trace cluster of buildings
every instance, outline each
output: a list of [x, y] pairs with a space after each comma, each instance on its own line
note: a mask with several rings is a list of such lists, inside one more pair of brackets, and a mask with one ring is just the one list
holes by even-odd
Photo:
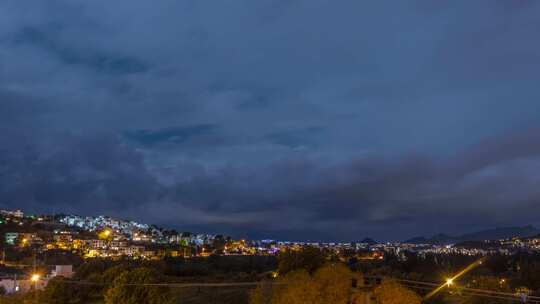
[[369, 246], [370, 250], [393, 254], [404, 259], [407, 253], [411, 253], [421, 257], [428, 255], [452, 255], [475, 256], [510, 255], [520, 252], [540, 252], [540, 237], [514, 237], [507, 239], [493, 240], [475, 241], [458, 244], [425, 244], [403, 243], [398, 242], [392, 243], [373, 244]]
[[[477, 246], [418, 244], [396, 242], [392, 243], [378, 243], [370, 239], [360, 242], [290, 242], [271, 240], [260, 240], [256, 241], [236, 240], [219, 235], [209, 234], [195, 234], [187, 232], [180, 233], [173, 230], [167, 230], [156, 226], [104, 216], [93, 217], [72, 215], [42, 216], [26, 216], [21, 210], [0, 210], [0, 224], [15, 228], [13, 230], [3, 229], [4, 245], [16, 248], [30, 247], [45, 250], [59, 249], [78, 252], [85, 257], [112, 257], [157, 258], [168, 256], [207, 256], [212, 254], [233, 255], [274, 255], [283, 250], [297, 250], [306, 246], [314, 247], [339, 256], [353, 256], [365, 259], [384, 259], [384, 254], [392, 254], [401, 257], [411, 253], [421, 256], [432, 254], [485, 255], [501, 254], [506, 255], [521, 250], [540, 251], [540, 238], [516, 238], [482, 242]], [[35, 229], [36, 223], [41, 224], [39, 229]]]
[[9, 217], [18, 218], [20, 219], [24, 217], [24, 213], [20, 210], [0, 210], [0, 215], [4, 216], [5, 217]]
[[154, 225], [143, 224], [133, 221], [128, 221], [106, 216], [87, 217], [83, 217], [75, 215], [66, 215], [57, 220], [69, 227], [74, 227], [85, 231], [98, 233], [104, 230], [110, 231], [115, 240], [137, 242], [141, 243], [166, 244], [177, 244], [187, 246], [192, 244], [200, 246], [212, 243], [216, 236], [211, 234], [194, 234], [186, 232], [180, 233], [173, 230], [166, 230]]
[[84, 230], [89, 231], [96, 231], [101, 230], [105, 227], [108, 227], [122, 233], [129, 234], [134, 231], [141, 230], [146, 230], [150, 229], [150, 225], [138, 223], [134, 221], [127, 221], [113, 218], [107, 216], [85, 217], [74, 215], [67, 215], [59, 218], [58, 221], [65, 224], [69, 226], [77, 227]]
[[511, 248], [518, 248], [522, 250], [539, 251], [540, 251], [540, 235], [535, 237], [521, 238], [517, 237], [509, 239], [495, 241], [500, 247]]
[[169, 256], [208, 256], [212, 254], [241, 254], [254, 253], [245, 241], [236, 241], [220, 235], [207, 234], [179, 233], [173, 230], [166, 230], [153, 225], [142, 224], [134, 221], [128, 221], [106, 216], [84, 217], [73, 215], [47, 216], [26, 216], [20, 211], [0, 210], [0, 227], [3, 233], [3, 243], [7, 249], [22, 250], [31, 248], [40, 252], [57, 249], [70, 251], [80, 254], [85, 257], [127, 257], [148, 259]]
[[410, 254], [422, 257], [429, 255], [451, 255], [474, 256], [509, 255], [519, 252], [540, 252], [540, 236], [523, 238], [517, 237], [508, 239], [479, 241], [466, 244], [421, 244], [402, 242], [388, 242], [384, 243], [372, 242], [361, 242], [339, 243], [331, 242], [327, 243], [321, 242], [286, 242], [267, 240], [252, 242], [256, 248], [256, 252], [261, 253], [273, 254], [285, 249], [297, 250], [303, 247], [308, 246], [325, 250], [338, 256], [355, 257], [361, 259], [376, 260], [383, 260], [386, 255], [390, 254], [404, 260]]

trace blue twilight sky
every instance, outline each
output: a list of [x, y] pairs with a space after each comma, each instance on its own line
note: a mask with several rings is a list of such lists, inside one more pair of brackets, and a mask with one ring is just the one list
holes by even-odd
[[537, 224], [540, 211], [540, 1], [526, 0], [455, 1], [263, 0], [206, 1], [202, 0], [93, 0], [63, 0], [33, 1], [3, 0], [0, 6], [0, 207], [21, 208], [30, 212], [69, 212], [81, 214], [109, 214], [185, 230], [226, 233], [255, 238], [356, 240], [368, 236], [380, 239], [398, 239], [441, 232], [455, 233], [506, 225]]

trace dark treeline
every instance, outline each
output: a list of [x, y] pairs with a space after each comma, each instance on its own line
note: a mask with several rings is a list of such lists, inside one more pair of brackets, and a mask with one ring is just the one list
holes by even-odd
[[[528, 252], [519, 252], [512, 255], [495, 255], [486, 257], [481, 264], [465, 274], [457, 282], [455, 290], [449, 289], [453, 292], [459, 293], [458, 286], [490, 290], [510, 293], [514, 293], [518, 290], [528, 291], [531, 295], [540, 296], [540, 254]], [[429, 282], [442, 282], [481, 258], [481, 256], [467, 256], [455, 254], [444, 255], [438, 254], [429, 254], [422, 256], [410, 253], [406, 253], [399, 256], [393, 255], [387, 255], [384, 261], [368, 262], [360, 261], [353, 258], [349, 259], [351, 269], [367, 274]], [[491, 299], [472, 298], [466, 303], [508, 303], [503, 300], [499, 301]], [[442, 293], [439, 297], [432, 300], [432, 303], [445, 303], [443, 299], [446, 293]]]
[[[50, 280], [45, 290], [35, 293], [0, 298], [0, 303], [4, 304], [19, 303], [35, 303], [36, 298], [43, 304], [108, 303], [182, 303], [182, 297], [187, 297], [193, 290], [182, 289], [181, 291], [165, 287], [141, 286], [127, 286], [124, 284], [150, 283], [239, 282], [253, 282], [270, 275], [269, 273], [278, 267], [277, 258], [273, 256], [220, 256], [214, 255], [206, 258], [176, 258], [170, 257], [159, 260], [142, 260], [124, 259], [118, 260], [98, 258], [87, 260], [77, 267], [75, 276], [71, 279], [57, 278]], [[247, 303], [249, 290], [243, 289], [234, 294], [230, 301], [221, 303]], [[206, 303], [205, 297], [213, 295], [196, 290], [193, 298], [201, 298], [201, 302], [193, 303]]]
[[[184, 289], [180, 291], [164, 287], [160, 289], [156, 287], [126, 287], [125, 283], [151, 283], [168, 282], [175, 283], [218, 282], [258, 282], [271, 278], [276, 270], [282, 278], [299, 271], [314, 279], [313, 284], [318, 287], [316, 278], [321, 275], [319, 270], [330, 264], [335, 265], [342, 264], [352, 271], [352, 275], [361, 274], [406, 279], [428, 282], [442, 282], [482, 257], [475, 256], [428, 254], [424, 256], [408, 253], [397, 255], [387, 254], [384, 259], [363, 259], [356, 256], [339, 257], [311, 247], [306, 247], [300, 250], [283, 251], [278, 257], [270, 256], [223, 256], [215, 255], [205, 258], [178, 258], [168, 257], [158, 260], [108, 259], [98, 258], [85, 260], [76, 266], [76, 276], [68, 280], [63, 278], [51, 280], [45, 290], [35, 294], [30, 293], [25, 296], [0, 298], [0, 303], [25, 303], [25, 299], [39, 298], [39, 303], [73, 304], [78, 303], [128, 303], [132, 296], [143, 297], [145, 302], [132, 303], [211, 303], [248, 303], [250, 288], [206, 291]], [[483, 259], [483, 263], [460, 278], [457, 283], [461, 286], [499, 291], [510, 292], [525, 288], [530, 290], [532, 295], [540, 295], [540, 253], [521, 252], [513, 255], [494, 255]], [[440, 294], [432, 303], [444, 303], [445, 292]], [[482, 299], [468, 299], [470, 303], [484, 303]], [[85, 282], [90, 284], [79, 284]]]
[[[151, 268], [166, 276], [170, 277], [176, 281], [183, 281], [185, 277], [191, 279], [198, 277], [208, 278], [225, 276], [229, 279], [252, 275], [256, 276], [269, 271], [275, 270], [277, 266], [277, 258], [273, 256], [223, 256], [213, 255], [207, 258], [181, 258], [169, 257], [158, 260], [142, 260], [124, 259], [116, 260], [97, 258], [88, 260], [79, 267], [78, 267], [75, 278], [82, 280], [90, 279], [92, 275], [102, 273], [107, 270], [114, 267], [124, 267], [130, 269], [141, 267]], [[230, 274], [237, 274], [237, 277]]]

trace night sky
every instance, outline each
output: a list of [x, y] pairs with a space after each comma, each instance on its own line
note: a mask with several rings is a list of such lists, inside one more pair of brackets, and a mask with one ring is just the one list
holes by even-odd
[[442, 232], [457, 233], [509, 225], [540, 224], [540, 1], [514, 0], [465, 1], [253, 0], [216, 1], [196, 0], [59, 0], [37, 1], [1, 0], [0, 11], [0, 207], [39, 213], [65, 212], [86, 215], [106, 214], [193, 232], [225, 233], [238, 237], [313, 240], [359, 240], [367, 236], [382, 240], [399, 239]]

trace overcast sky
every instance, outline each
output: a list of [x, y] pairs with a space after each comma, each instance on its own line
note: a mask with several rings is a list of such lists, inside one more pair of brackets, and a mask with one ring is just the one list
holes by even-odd
[[455, 233], [507, 225], [540, 224], [540, 15], [540, 1], [526, 0], [453, 1], [267, 0], [208, 1], [204, 0], [59, 0], [37, 1], [0, 0], [0, 206], [39, 213], [61, 212], [88, 215], [108, 214], [184, 230], [227, 233], [239, 237], [289, 239], [358, 240], [367, 236], [387, 240], [444, 232]]

